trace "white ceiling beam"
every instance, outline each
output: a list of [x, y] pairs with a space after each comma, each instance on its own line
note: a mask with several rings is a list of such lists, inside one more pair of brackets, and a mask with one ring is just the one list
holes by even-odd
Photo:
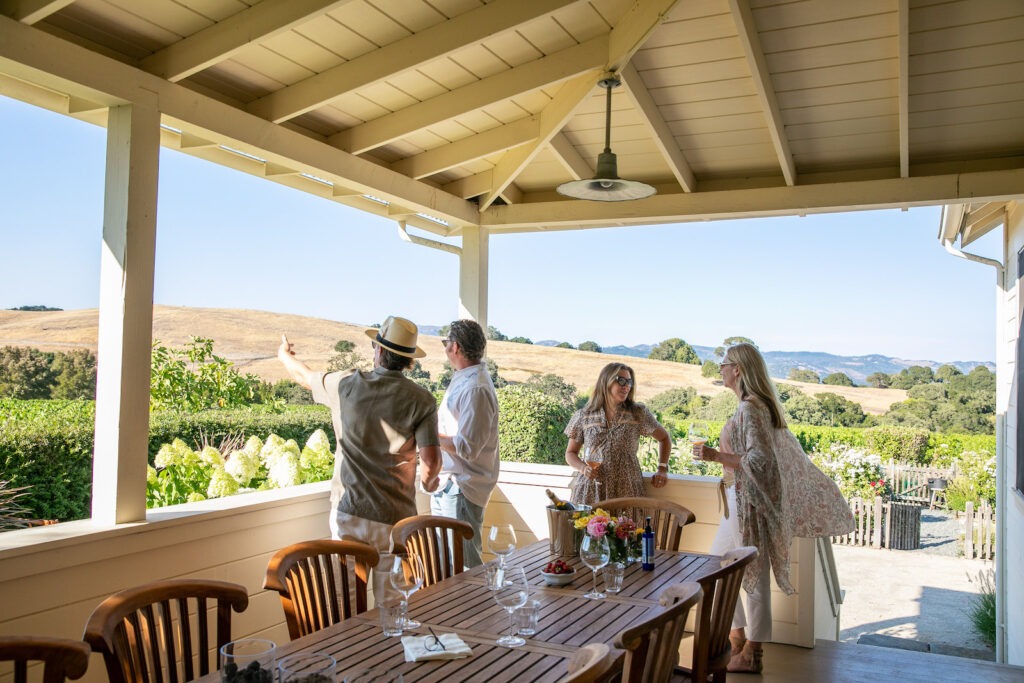
[[144, 58], [140, 62], [141, 68], [163, 78], [176, 82], [227, 59], [248, 46], [261, 42], [288, 31], [301, 24], [351, 2], [351, 0], [265, 0], [239, 12]]
[[507, 204], [516, 204], [523, 201], [523, 193], [519, 187], [514, 183], [509, 183], [503, 190], [500, 196]]
[[493, 170], [487, 171], [453, 181], [442, 186], [442, 189], [450, 194], [466, 199], [480, 196], [488, 192], [492, 185]]
[[609, 56], [605, 67], [607, 71], [617, 72], [626, 65], [634, 54], [646, 41], [651, 34], [680, 0], [636, 0], [613, 28], [610, 34]]
[[63, 9], [74, 2], [74, 0], [0, 0], [0, 13], [24, 24], [29, 25], [34, 24]]
[[328, 138], [328, 143], [355, 154], [361, 154], [417, 131], [524, 93], [531, 92], [599, 67], [604, 63], [608, 50], [608, 35], [602, 35], [567, 49], [499, 73], [341, 132]]
[[538, 136], [540, 121], [535, 117], [530, 117], [489, 130], [395, 162], [390, 165], [392, 170], [417, 179], [429, 176], [457, 166], [531, 142]]
[[262, 158], [341, 185], [409, 206], [458, 226], [479, 223], [479, 213], [476, 206], [426, 183], [413, 180], [379, 165], [343, 152], [309, 136], [266, 121], [184, 87], [5, 17], [0, 17], [0, 71], [19, 79], [90, 101], [128, 103], [156, 97], [166, 125], [215, 143], [250, 152]]
[[752, 13], [749, 6], [749, 0], [729, 0], [729, 5], [748, 64], [752, 74], [752, 80], [765, 117], [768, 130], [784, 177], [787, 185], [793, 186], [796, 182], [796, 170], [781, 114]]
[[898, 18], [898, 70], [899, 144], [900, 172], [901, 177], [908, 177], [910, 164], [909, 151], [909, 0], [898, 0], [897, 14]]
[[626, 93], [642, 116], [645, 124], [649, 130], [655, 143], [683, 191], [692, 192], [696, 190], [696, 178], [678, 145], [672, 133], [636, 69], [632, 65], [628, 65], [620, 71], [621, 80], [625, 86]]
[[545, 16], [562, 7], [580, 0], [495, 0], [490, 3], [430, 27], [258, 99], [247, 106], [249, 112], [277, 123], [293, 118], [325, 104], [344, 94], [379, 82], [389, 77], [443, 57], [470, 45], [515, 28], [520, 24]]
[[1024, 181], [1024, 167], [1008, 170], [858, 181], [688, 193], [662, 194], [629, 202], [545, 201], [527, 201], [516, 205], [494, 206], [481, 214], [482, 225], [491, 233], [559, 230], [616, 225], [644, 225], [741, 218], [754, 218], [883, 209], [900, 209], [918, 206], [1007, 200], [1020, 197]]
[[593, 177], [595, 170], [579, 153], [575, 147], [564, 134], [560, 132], [553, 136], [549, 143], [549, 147], [558, 160], [575, 180]]

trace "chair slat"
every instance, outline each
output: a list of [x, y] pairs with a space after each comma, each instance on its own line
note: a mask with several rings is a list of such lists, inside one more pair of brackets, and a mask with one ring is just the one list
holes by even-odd
[[89, 662], [90, 648], [85, 642], [66, 639], [38, 636], [0, 636], [0, 661], [9, 661], [13, 663], [13, 683], [28, 683], [28, 662], [41, 662], [43, 667], [42, 683], [62, 683], [67, 679], [79, 679], [85, 674]]
[[474, 534], [472, 527], [465, 522], [445, 517], [430, 515], [418, 515], [401, 520], [393, 527], [391, 536], [396, 551], [416, 555], [422, 560], [425, 570], [424, 585], [428, 586], [460, 573], [464, 570], [464, 555], [463, 543], [473, 538]]

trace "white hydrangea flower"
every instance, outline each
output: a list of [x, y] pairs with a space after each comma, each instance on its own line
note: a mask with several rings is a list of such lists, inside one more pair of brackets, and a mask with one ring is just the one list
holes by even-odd
[[194, 454], [192, 450], [179, 438], [175, 438], [171, 444], [166, 444], [162, 445], [155, 458], [155, 465], [159, 468], [163, 468], [173, 465], [185, 464]]
[[188, 495], [186, 502], [192, 503], [193, 502], [200, 502], [206, 500], [206, 497], [201, 493], [197, 492], [193, 492]]
[[215, 467], [213, 471], [210, 483], [208, 487], [207, 494], [209, 498], [226, 497], [238, 493], [239, 485], [235, 478], [222, 467]]
[[242, 450], [248, 453], [251, 453], [257, 455], [261, 452], [264, 443], [255, 435], [248, 438]]
[[198, 455], [200, 461], [205, 465], [212, 467], [223, 467], [224, 463], [224, 459], [219, 450], [211, 446], [205, 446]]
[[333, 472], [334, 462], [334, 457], [329, 439], [323, 430], [318, 429], [311, 436], [301, 454], [300, 463], [304, 481], [309, 482], [320, 481], [330, 477]]
[[230, 453], [224, 464], [224, 468], [235, 480], [241, 486], [249, 487], [252, 480], [260, 475], [263, 463], [258, 450], [252, 452], [247, 448]]
[[323, 429], [317, 429], [309, 438], [305, 445], [306, 448], [319, 451], [331, 451], [332, 445], [326, 433]]
[[268, 461], [268, 484], [273, 488], [293, 486], [301, 483], [301, 476], [299, 455], [296, 444], [295, 450], [279, 450], [272, 461]]
[[158, 483], [157, 477], [157, 473], [156, 469], [152, 466], [147, 465], [147, 483], [153, 485]]

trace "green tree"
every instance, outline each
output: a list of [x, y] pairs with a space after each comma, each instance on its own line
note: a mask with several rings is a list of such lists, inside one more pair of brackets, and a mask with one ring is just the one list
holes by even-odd
[[502, 341], [507, 341], [508, 337], [501, 332], [495, 326], [488, 325], [486, 333], [487, 340]]
[[405, 372], [406, 376], [421, 386], [432, 392], [436, 390], [435, 384], [431, 380], [431, 374], [422, 365], [417, 359], [413, 364], [410, 369]]
[[802, 382], [816, 384], [820, 384], [820, 379], [817, 373], [812, 370], [805, 368], [791, 368], [787, 378], [792, 381]]
[[933, 401], [944, 401], [947, 397], [946, 388], [940, 383], [935, 383], [931, 384], [924, 384], [911, 387], [908, 391], [909, 398]]
[[587, 340], [583, 342], [579, 345], [578, 349], [582, 351], [587, 351], [599, 353], [603, 352], [602, 348], [596, 342]]
[[888, 374], [881, 372], [875, 372], [867, 376], [866, 381], [870, 386], [877, 388], [889, 388], [891, 384], [891, 379]]
[[651, 351], [648, 357], [651, 359], [669, 361], [687, 364], [699, 365], [701, 362], [692, 346], [680, 338], [671, 338], [663, 341], [656, 345]]
[[817, 394], [816, 398], [827, 421], [826, 424], [833, 426], [853, 427], [862, 425], [865, 420], [865, 413], [860, 405], [844, 397], [831, 393]]
[[815, 398], [802, 393], [791, 395], [784, 405], [788, 421], [808, 425], [821, 425], [826, 424], [826, 417], [821, 405]]
[[371, 369], [372, 365], [370, 361], [357, 351], [354, 343], [348, 340], [342, 339], [335, 343], [334, 348], [336, 353], [329, 359], [327, 367], [327, 372], [333, 372], [349, 370], [367, 370]]
[[732, 336], [723, 340], [722, 344], [714, 349], [714, 355], [718, 358], [724, 357], [725, 352], [729, 346], [741, 343], [747, 343], [756, 347], [755, 342], [749, 338], [741, 336]]
[[336, 353], [344, 353], [353, 351], [355, 348], [355, 344], [348, 340], [342, 339], [335, 343], [334, 347], [333, 347]]
[[738, 399], [733, 391], [724, 391], [710, 398], [707, 404], [706, 404], [696, 411], [696, 417], [703, 420], [714, 421], [725, 421], [734, 414], [738, 406]]
[[52, 366], [54, 355], [29, 347], [6, 346], [0, 349], [0, 396], [22, 399], [46, 399], [51, 397], [51, 390], [56, 374]]
[[718, 377], [721, 369], [719, 364], [711, 360], [706, 360], [702, 365], [701, 373], [702, 377], [708, 378], [709, 377]]
[[494, 360], [488, 358], [486, 361], [488, 372], [493, 384], [496, 389], [504, 386], [509, 383], [499, 375], [499, 368], [497, 364]]
[[179, 410], [194, 412], [201, 410], [239, 407], [256, 403], [273, 402], [273, 398], [260, 378], [252, 374], [243, 375], [233, 368], [233, 363], [213, 353], [214, 340], [193, 336], [183, 349], [176, 349], [163, 346], [157, 339], [153, 343], [151, 370], [151, 410]]
[[507, 340], [514, 343], [529, 344], [533, 344], [532, 340], [526, 337], [520, 336], [515, 336], [517, 337], [512, 337]]
[[801, 390], [794, 386], [786, 383], [778, 382], [780, 383], [776, 383], [776, 389], [780, 399], [784, 403], [792, 398], [792, 397], [805, 394]]
[[959, 369], [954, 366], [949, 364], [946, 364], [939, 367], [935, 372], [935, 380], [941, 382], [949, 382], [953, 377], [962, 376], [963, 374]]
[[309, 405], [314, 404], [311, 391], [291, 379], [281, 379], [272, 385], [272, 392], [274, 397], [290, 405]]
[[693, 387], [678, 387], [659, 393], [645, 403], [649, 409], [660, 416], [660, 422], [668, 427], [681, 425], [698, 409], [704, 404], [698, 399], [696, 391]]
[[898, 374], [891, 377], [891, 387], [899, 389], [907, 390], [916, 385], [932, 383], [935, 379], [934, 373], [931, 368], [923, 366], [911, 366], [902, 370]]
[[96, 391], [96, 357], [86, 348], [65, 353], [56, 353], [52, 367], [56, 376], [51, 395], [52, 399], [94, 399]]
[[532, 374], [525, 383], [528, 387], [555, 399], [567, 407], [575, 409], [579, 397], [575, 385], [569, 383], [559, 375], [549, 373], [547, 374]]
[[842, 386], [850, 387], [855, 386], [854, 383], [846, 373], [837, 372], [835, 373], [831, 373], [827, 375], [822, 379], [822, 383], [827, 385]]
[[568, 342], [561, 342], [556, 345], [556, 348], [574, 349], [575, 347], [571, 344]]

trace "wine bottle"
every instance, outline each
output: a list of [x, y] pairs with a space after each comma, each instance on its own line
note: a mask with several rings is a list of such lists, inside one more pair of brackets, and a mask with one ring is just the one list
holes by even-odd
[[642, 538], [642, 569], [649, 571], [654, 569], [655, 540], [650, 517], [647, 517]]
[[554, 507], [559, 510], [574, 511], [575, 509], [574, 505], [567, 501], [561, 499], [553, 492], [549, 489], [546, 489], [545, 492], [551, 501]]

